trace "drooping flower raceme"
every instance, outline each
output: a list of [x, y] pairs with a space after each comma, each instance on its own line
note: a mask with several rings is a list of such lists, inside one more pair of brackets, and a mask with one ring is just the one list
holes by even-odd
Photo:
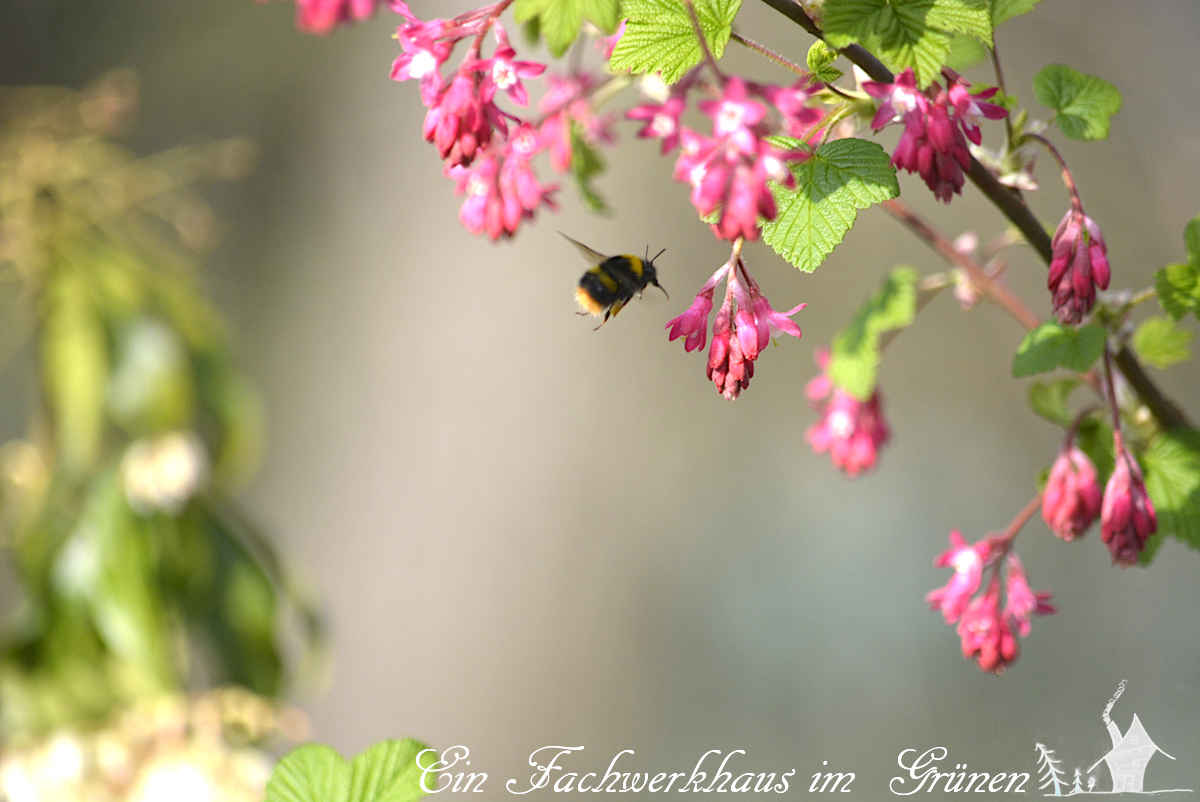
[[760, 353], [770, 342], [772, 334], [786, 334], [799, 338], [802, 332], [791, 318], [806, 306], [802, 303], [785, 312], [775, 311], [749, 272], [740, 256], [739, 241], [729, 261], [715, 272], [700, 290], [687, 310], [666, 324], [670, 341], [683, 336], [685, 350], [689, 352], [703, 347], [706, 341], [708, 324], [716, 285], [724, 278], [726, 285], [725, 297], [713, 323], [712, 340], [708, 355], [706, 374], [723, 397], [734, 401], [747, 386], [754, 374], [754, 364]]
[[[553, 76], [539, 106], [541, 119], [529, 120], [504, 110], [496, 103], [503, 96], [518, 106], [527, 106], [530, 98], [524, 81], [543, 75], [546, 64], [520, 59], [498, 17], [509, 3], [501, 1], [447, 19], [419, 20], [401, 0], [393, 0], [392, 7], [406, 19], [394, 35], [403, 51], [393, 62], [391, 76], [396, 81], [414, 80], [419, 83], [421, 100], [427, 108], [423, 129], [423, 138], [432, 143], [445, 163], [444, 171], [464, 198], [459, 217], [466, 229], [496, 239], [509, 237], [542, 206], [554, 208], [553, 195], [557, 186], [541, 182], [531, 160], [540, 152], [548, 152], [552, 167], [561, 173], [571, 168], [573, 125], [588, 142], [611, 141], [608, 118], [594, 114], [587, 99], [594, 83], [587, 75]], [[445, 78], [440, 71], [457, 44], [467, 38], [471, 43], [467, 55], [453, 74]], [[480, 50], [489, 31], [496, 43], [490, 55], [483, 57]]]
[[[1011, 549], [1011, 536], [989, 536], [975, 543], [968, 543], [957, 530], [950, 533], [950, 548], [935, 558], [935, 565], [954, 568], [954, 574], [944, 587], [931, 591], [926, 597], [932, 609], [941, 611], [947, 624], [956, 624], [964, 656], [974, 660], [983, 671], [999, 673], [1016, 659], [1019, 653], [1017, 635], [1026, 636], [1030, 633], [1032, 616], [1056, 613], [1049, 593], [1033, 591], [1029, 586], [1022, 563]], [[1004, 603], [1001, 607], [1001, 586], [1004, 590]], [[1002, 583], [1002, 568], [1007, 572]]]
[[816, 361], [822, 372], [806, 385], [806, 394], [810, 403], [819, 413], [820, 419], [807, 430], [806, 438], [816, 454], [829, 453], [834, 466], [852, 477], [875, 467], [880, 449], [890, 440], [891, 433], [883, 414], [883, 406], [880, 392], [877, 387], [866, 401], [860, 400], [834, 384], [828, 373], [830, 358], [828, 348], [819, 348], [815, 353]]
[[325, 34], [333, 30], [339, 23], [362, 20], [371, 16], [379, 6], [387, 5], [398, 11], [402, 5], [406, 10], [407, 5], [397, 0], [296, 0], [297, 26], [302, 30], [312, 33]]
[[1095, 468], [1090, 459], [1076, 446], [1068, 445], [1061, 450], [1049, 472], [1042, 499], [1042, 515], [1047, 525], [1058, 537], [1068, 542], [1083, 534], [1100, 515], [1101, 507], [1101, 493]]
[[1076, 201], [1059, 223], [1052, 241], [1053, 254], [1048, 273], [1047, 286], [1051, 293], [1054, 311], [1059, 321], [1066, 324], [1077, 324], [1092, 310], [1096, 299], [1096, 288], [1105, 289], [1109, 286], [1110, 272], [1106, 245], [1098, 225], [1083, 213], [1082, 207]]
[[1133, 456], [1124, 445], [1122, 436], [1119, 431], [1114, 434], [1115, 465], [1104, 492], [1101, 514], [1102, 539], [1109, 549], [1114, 563], [1124, 566], [1136, 564], [1149, 538], [1157, 529], [1157, 518], [1154, 506], [1145, 488], [1140, 468]]
[[1000, 119], [1008, 115], [1006, 109], [988, 101], [999, 89], [993, 88], [974, 93], [969, 92], [967, 82], [951, 70], [943, 69], [947, 89], [934, 81], [925, 91], [918, 89], [913, 71], [910, 67], [896, 77], [894, 83], [863, 82], [864, 91], [882, 102], [871, 125], [877, 132], [891, 123], [903, 123], [904, 130], [891, 159], [895, 166], [910, 173], [917, 172], [939, 200], [948, 203], [955, 194], [959, 194], [965, 182], [964, 172], [970, 165], [968, 142], [978, 145], [983, 141], [979, 124], [982, 119]]

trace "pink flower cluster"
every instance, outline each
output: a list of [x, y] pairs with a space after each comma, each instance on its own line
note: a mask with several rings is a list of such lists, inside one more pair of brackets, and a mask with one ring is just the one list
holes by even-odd
[[773, 334], [786, 334], [799, 338], [802, 331], [791, 318], [806, 306], [802, 303], [785, 312], [778, 312], [771, 305], [747, 270], [739, 254], [740, 248], [736, 247], [730, 261], [720, 267], [707, 281], [686, 311], [666, 324], [670, 341], [683, 336], [685, 352], [704, 348], [716, 284], [724, 278], [726, 284], [724, 300], [714, 320], [706, 372], [719, 394], [730, 400], [736, 399], [749, 384], [754, 374], [754, 364], [761, 351], [767, 347]]
[[828, 348], [819, 348], [815, 353], [816, 362], [822, 372], [807, 383], [806, 394], [810, 404], [820, 415], [819, 421], [807, 429], [806, 438], [816, 454], [829, 453], [834, 466], [852, 477], [875, 466], [879, 450], [890, 440], [891, 433], [883, 414], [880, 391], [876, 388], [868, 400], [862, 401], [834, 384], [828, 373], [830, 356]]
[[812, 135], [824, 114], [805, 104], [818, 87], [803, 81], [789, 88], [747, 82], [737, 77], [723, 78], [719, 96], [699, 102], [698, 107], [712, 121], [712, 134], [706, 135], [680, 124], [680, 117], [686, 109], [688, 93], [698, 83], [695, 70], [679, 82], [665, 102], [640, 105], [626, 113], [629, 118], [645, 122], [638, 137], [661, 139], [663, 154], [680, 147], [673, 178], [691, 186], [691, 201], [702, 217], [716, 217], [712, 228], [718, 237], [729, 240], [758, 238], [759, 219], [772, 220], [776, 215], [776, 205], [767, 181], [774, 181], [790, 188], [796, 184], [787, 162], [807, 159], [808, 151], [783, 149], [765, 139], [773, 130], [767, 121], [769, 107], [774, 109], [779, 120], [776, 129], [798, 138]]
[[[497, 102], [501, 93], [516, 106], [527, 106], [530, 97], [523, 81], [543, 75], [547, 65], [519, 58], [498, 18], [512, 0], [504, 0], [446, 19], [423, 21], [414, 16], [402, 0], [390, 0], [394, 8], [407, 20], [395, 33], [403, 51], [392, 64], [392, 79], [417, 81], [427, 111], [423, 126], [423, 138], [432, 143], [445, 163], [445, 172], [464, 198], [458, 217], [469, 231], [496, 239], [510, 237], [543, 206], [553, 208], [556, 185], [542, 183], [531, 161], [539, 152], [548, 151], [553, 169], [563, 173], [571, 164], [571, 129], [575, 124], [588, 141], [609, 140], [608, 121], [593, 114], [587, 99], [593, 84], [586, 76], [553, 77], [539, 107], [541, 118], [530, 121], [500, 108]], [[463, 39], [471, 39], [468, 53], [452, 76], [444, 78], [440, 70]], [[481, 47], [490, 31], [496, 43], [490, 57], [481, 57]]]
[[948, 86], [944, 89], [936, 81], [923, 91], [918, 89], [911, 67], [896, 77], [894, 83], [864, 82], [863, 90], [882, 102], [871, 126], [877, 131], [894, 122], [903, 122], [904, 130], [892, 158], [893, 165], [910, 173], [917, 172], [939, 200], [949, 203], [954, 194], [960, 194], [965, 181], [964, 174], [970, 163], [969, 142], [978, 146], [982, 140], [979, 124], [982, 119], [1000, 119], [1008, 115], [1003, 107], [987, 102], [999, 89], [993, 88], [974, 93], [968, 91], [969, 83], [947, 68], [942, 71]]
[[1053, 254], [1049, 269], [1047, 284], [1052, 296], [1053, 306], [1057, 319], [1063, 324], [1077, 324], [1091, 311], [1096, 299], [1096, 288], [1105, 289], [1109, 286], [1110, 272], [1106, 245], [1098, 225], [1084, 213], [1077, 201], [1059, 223], [1052, 241]]
[[[946, 585], [928, 593], [926, 599], [932, 609], [941, 611], [947, 624], [956, 624], [964, 656], [975, 661], [982, 670], [998, 674], [1018, 658], [1019, 650], [1017, 636], [1027, 636], [1031, 629], [1032, 616], [1056, 613], [1049, 593], [1032, 591], [1021, 561], [1011, 549], [1011, 539], [1004, 536], [989, 536], [975, 543], [967, 543], [956, 529], [949, 536], [950, 548], [935, 558], [934, 565], [953, 568], [954, 573]], [[1003, 584], [1005, 604], [1001, 605], [1001, 588]], [[984, 588], [984, 580], [986, 572], [991, 573]], [[1005, 567], [1003, 583], [1001, 577], [1001, 565]]]
[[1125, 446], [1119, 430], [1114, 436], [1115, 463], [1113, 472], [1106, 485], [1101, 510], [1101, 530], [1103, 542], [1108, 546], [1114, 563], [1124, 566], [1136, 564], [1149, 538], [1157, 529], [1157, 516], [1152, 502], [1145, 488], [1140, 468]]

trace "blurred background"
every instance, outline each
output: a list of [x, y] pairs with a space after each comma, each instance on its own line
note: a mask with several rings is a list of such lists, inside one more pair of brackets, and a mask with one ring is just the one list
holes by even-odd
[[[290, 568], [297, 609], [317, 598], [328, 622], [327, 673], [315, 684], [244, 672], [268, 695], [285, 686], [310, 719], [310, 735], [350, 755], [381, 738], [414, 735], [436, 745], [466, 744], [494, 795], [542, 744], [586, 745], [575, 767], [602, 770], [617, 749], [635, 747], [638, 768], [687, 771], [707, 748], [748, 749], [744, 770], [855, 770], [860, 798], [883, 798], [901, 748], [943, 745], [974, 769], [1032, 771], [1035, 740], [1085, 769], [1109, 748], [1099, 713], [1120, 678], [1130, 683], [1113, 716], [1123, 728], [1135, 711], [1170, 759], [1151, 762], [1146, 787], [1200, 787], [1200, 640], [1196, 637], [1199, 555], [1170, 540], [1149, 569], [1115, 569], [1095, 530], [1077, 544], [1060, 543], [1037, 517], [1017, 540], [1033, 587], [1053, 591], [1061, 614], [1038, 620], [1017, 664], [997, 679], [960, 658], [957, 637], [921, 599], [947, 577], [931, 563], [954, 527], [972, 540], [1003, 527], [1028, 500], [1061, 435], [1027, 410], [1027, 383], [1009, 379], [1009, 358], [1023, 331], [995, 306], [964, 313], [950, 296], [938, 298], [890, 348], [880, 377], [893, 437], [876, 472], [850, 482], [809, 449], [803, 435], [814, 419], [802, 396], [817, 345], [826, 344], [895, 263], [942, 270], [934, 255], [884, 214], [870, 209], [818, 273], [799, 275], [760, 244], [748, 248], [748, 264], [777, 308], [808, 301], [798, 319], [805, 337], [766, 350], [751, 388], [731, 405], [704, 379], [704, 358], [667, 341], [662, 328], [728, 254], [696, 220], [685, 189], [670, 180], [671, 163], [625, 125], [599, 186], [615, 212], [591, 217], [568, 186], [560, 210], [500, 246], [469, 235], [457, 222], [459, 201], [421, 132], [417, 87], [390, 82], [393, 21], [385, 16], [322, 38], [297, 33], [288, 3], [144, 3], [131, 0], [7, 0], [0, 8], [0, 84], [84, 87], [115, 67], [133, 70], [141, 86], [136, 119], [119, 140], [139, 155], [244, 137], [257, 145], [256, 167], [245, 179], [204, 188], [218, 236], [195, 279], [230, 325], [220, 362], [258, 387], [266, 436], [253, 480], [228, 483], [240, 512], [270, 537]], [[1200, 8], [1187, 0], [1143, 4], [1050, 0], [997, 35], [1010, 89], [1035, 108], [1030, 79], [1044, 64], [1058, 61], [1117, 83], [1126, 98], [1106, 143], [1061, 142], [1090, 214], [1104, 225], [1117, 287], [1145, 287], [1160, 266], [1180, 258], [1182, 225], [1200, 209], [1200, 120], [1189, 57], [1200, 33]], [[659, 272], [672, 300], [648, 296], [599, 332], [574, 314], [572, 291], [582, 266], [556, 228], [609, 253], [667, 247]], [[970, 188], [949, 207], [936, 205], [917, 179], [901, 177], [903, 196], [951, 236], [971, 228], [986, 239], [1004, 230], [999, 216]], [[6, 440], [28, 436], [38, 354], [16, 342], [0, 383], [0, 420]], [[800, 58], [810, 40], [760, 4], [747, 0], [737, 28]], [[1013, 251], [1006, 280], [1047, 315], [1044, 268], [1029, 251]], [[1067, 206], [1054, 169], [1041, 163], [1033, 208], [1052, 224]], [[1155, 377], [1197, 417], [1200, 375], [1188, 364]], [[735, 69], [779, 81], [786, 77], [729, 46]], [[413, 1], [418, 16], [448, 15], [471, 5]], [[5, 609], [18, 605], [11, 575], [0, 580]]]

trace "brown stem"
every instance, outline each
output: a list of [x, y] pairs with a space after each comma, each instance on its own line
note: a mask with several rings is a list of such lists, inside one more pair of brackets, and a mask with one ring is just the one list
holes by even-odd
[[1011, 546], [1012, 542], [1023, 527], [1037, 512], [1041, 504], [1042, 496], [1040, 491], [1018, 512], [1002, 533], [993, 539], [993, 544], [1000, 548], [1000, 553], [1007, 553]]
[[1128, 346], [1123, 346], [1115, 355], [1114, 360], [1120, 371], [1141, 400], [1165, 429], [1185, 428], [1190, 425], [1189, 420], [1180, 408], [1162, 392], [1149, 376]]
[[723, 74], [719, 68], [705, 38], [701, 24], [694, 6], [693, 0], [682, 0], [686, 9], [695, 35], [704, 54], [706, 62], [718, 78], [723, 80]]
[[942, 235], [904, 203], [896, 198], [881, 203], [883, 209], [913, 232], [948, 262], [966, 271], [972, 282], [980, 291], [1002, 307], [1027, 330], [1036, 328], [1041, 322], [1033, 311], [1007, 287], [989, 276], [985, 269], [969, 256], [956, 250], [950, 240]]
[[1072, 198], [1072, 206], [1082, 213], [1082, 203], [1072, 174], [1064, 158], [1056, 147], [1048, 138], [1036, 133], [1028, 133], [1023, 137], [1042, 144], [1050, 153], [1060, 167], [1064, 184], [1067, 188]]
[[735, 41], [800, 76], [809, 76], [808, 70], [758, 42], [742, 35], [736, 31], [732, 31], [731, 38]]
[[[994, 33], [992, 45], [989, 50], [998, 86], [1003, 94], [1007, 96], [1007, 89], [1003, 71], [998, 53], [998, 47], [995, 40]], [[1006, 133], [1006, 142], [1011, 146], [1014, 131], [1012, 125], [1011, 116], [1005, 115], [1004, 122]]]

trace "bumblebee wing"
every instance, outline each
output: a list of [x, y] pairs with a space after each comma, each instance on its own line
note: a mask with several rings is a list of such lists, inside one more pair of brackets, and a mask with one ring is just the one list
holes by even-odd
[[560, 231], [560, 235], [562, 236], [572, 244], [583, 254], [585, 259], [591, 264], [595, 265], [601, 263], [608, 257]]

